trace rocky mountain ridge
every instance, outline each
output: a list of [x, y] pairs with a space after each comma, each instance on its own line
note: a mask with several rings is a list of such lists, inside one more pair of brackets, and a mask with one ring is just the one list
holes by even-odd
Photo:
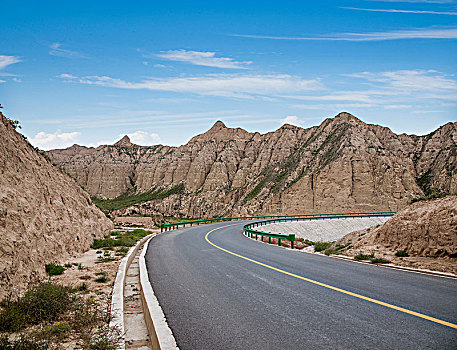
[[[45, 264], [68, 258], [74, 254], [88, 250], [94, 238], [102, 238], [113, 226], [111, 222], [91, 201], [89, 196], [75, 181], [53, 165], [42, 155], [37, 152], [15, 129], [8, 119], [0, 112], [0, 236], [2, 240], [0, 247], [0, 300], [11, 292], [15, 295], [26, 287], [28, 282], [45, 277]], [[74, 149], [78, 154], [82, 149]]]
[[268, 214], [358, 211], [395, 211], [405, 206], [412, 198], [436, 191], [457, 193], [457, 123], [448, 123], [426, 136], [397, 135], [386, 127], [366, 124], [350, 114], [343, 112], [317, 126], [306, 129], [286, 124], [277, 130], [265, 134], [251, 133], [239, 128], [227, 128], [220, 120], [208, 131], [191, 139], [187, 144], [179, 147], [134, 145], [125, 137], [116, 144], [91, 148], [75, 145], [67, 149], [49, 151], [48, 155], [56, 165], [60, 166], [93, 196], [106, 199], [139, 197], [143, 203], [121, 209], [117, 213], [163, 214], [172, 216], [205, 217], [224, 215]]

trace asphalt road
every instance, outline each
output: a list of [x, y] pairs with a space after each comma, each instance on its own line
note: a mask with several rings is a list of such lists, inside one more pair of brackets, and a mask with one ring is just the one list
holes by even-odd
[[[288, 275], [274, 268], [348, 291], [457, 325], [457, 279], [453, 279], [396, 270], [295, 251], [254, 241], [242, 235], [243, 222], [226, 222], [171, 231], [157, 236], [151, 240], [146, 256], [146, 261], [151, 283], [180, 349], [369, 349], [457, 349], [457, 329], [381, 305]], [[268, 266], [264, 266], [231, 254], [212, 245], [204, 238], [213, 228], [219, 228], [208, 235], [208, 241], [222, 248]]]

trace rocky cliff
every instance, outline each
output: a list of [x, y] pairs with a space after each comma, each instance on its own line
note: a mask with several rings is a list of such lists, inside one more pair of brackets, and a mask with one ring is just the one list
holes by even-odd
[[24, 137], [17, 132], [6, 118], [0, 112], [0, 236], [2, 240], [0, 247], [0, 300], [9, 293], [22, 290], [30, 280], [44, 277], [44, 264], [67, 258], [77, 252], [82, 252], [88, 249], [95, 238], [100, 238], [112, 228], [112, 224], [100, 210], [92, 204], [88, 194], [71, 178], [54, 166], [25, 141]]
[[[207, 217], [226, 215], [332, 212], [395, 211], [405, 206], [412, 198], [436, 191], [457, 193], [457, 123], [448, 123], [427, 136], [396, 135], [389, 128], [364, 123], [348, 113], [341, 113], [335, 117], [326, 119], [321, 125], [306, 129], [286, 124], [277, 130], [266, 134], [250, 133], [242, 129], [227, 128], [220, 120], [206, 133], [194, 137], [185, 145], [179, 147], [157, 146], [144, 147], [133, 144], [125, 137], [116, 144], [90, 148], [75, 145], [67, 149], [48, 151], [49, 158], [73, 177], [94, 197], [114, 200], [102, 202], [109, 209], [118, 209], [117, 213], [165, 214], [174, 216]], [[143, 202], [123, 209], [119, 209], [135, 202]]]

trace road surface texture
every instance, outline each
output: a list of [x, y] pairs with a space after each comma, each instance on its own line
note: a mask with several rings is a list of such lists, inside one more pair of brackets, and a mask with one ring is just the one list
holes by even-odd
[[[397, 270], [296, 251], [254, 241], [242, 235], [243, 222], [227, 222], [180, 229], [161, 234], [151, 240], [146, 256], [150, 281], [181, 350], [217, 349], [457, 349], [457, 314], [457, 280]], [[418, 312], [418, 317], [406, 312]]]

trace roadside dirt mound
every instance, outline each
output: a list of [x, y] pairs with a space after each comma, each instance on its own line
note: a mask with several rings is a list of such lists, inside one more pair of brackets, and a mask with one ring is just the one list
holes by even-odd
[[11, 292], [17, 294], [24, 290], [28, 283], [37, 278], [45, 277], [44, 264], [68, 258], [78, 252], [83, 252], [90, 248], [94, 238], [102, 238], [113, 226], [101, 211], [92, 204], [89, 195], [72, 179], [53, 165], [26, 142], [23, 136], [16, 131], [9, 121], [0, 112], [0, 235], [1, 239], [0, 250], [0, 300]]
[[[398, 265], [457, 273], [457, 196], [448, 196], [444, 198], [417, 202], [403, 209], [381, 226], [351, 233], [336, 242], [334, 246], [349, 246], [341, 253], [351, 256], [359, 254], [370, 254], [374, 252], [376, 256], [385, 258]], [[406, 251], [409, 256], [397, 257], [395, 253], [402, 250]]]
[[445, 198], [418, 202], [411, 205], [401, 211], [394, 216], [383, 225], [367, 234], [359, 241], [354, 243], [354, 249], [379, 246], [393, 251], [404, 250], [411, 256], [438, 257], [450, 256], [451, 257], [457, 257], [457, 196], [449, 196]]

